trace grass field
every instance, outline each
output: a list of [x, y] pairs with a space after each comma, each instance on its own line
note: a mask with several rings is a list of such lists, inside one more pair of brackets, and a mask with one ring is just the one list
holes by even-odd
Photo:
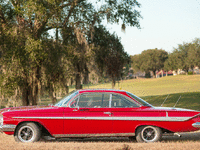
[[[128, 91], [138, 96], [149, 96], [162, 95], [175, 93], [194, 92], [200, 92], [200, 75], [187, 75], [189, 76], [183, 75], [180, 75], [176, 76], [171, 76], [160, 78], [140, 79], [135, 79], [120, 81], [119, 86], [117, 82], [115, 88], [118, 89], [120, 89]], [[89, 88], [111, 88], [111, 83], [104, 83], [106, 84], [102, 84], [89, 86]], [[88, 88], [88, 86], [84, 86], [84, 88]]]
[[[200, 110], [200, 75], [180, 75], [178, 76], [170, 76], [161, 78], [151, 79], [138, 79], [126, 80], [122, 82], [120, 82], [119, 86], [117, 83], [116, 85], [116, 89], [120, 89], [131, 92], [132, 93], [143, 98], [145, 100], [151, 104], [155, 106], [160, 106], [163, 102], [169, 93], [169, 96], [163, 106], [166, 107], [173, 107], [180, 95], [181, 97], [179, 101], [176, 106], [176, 107], [192, 109], [196, 110]], [[97, 85], [89, 86], [89, 88], [111, 88], [111, 84], [109, 83], [105, 83], [107, 84], [101, 84]], [[86, 85], [84, 88], [88, 88]]]

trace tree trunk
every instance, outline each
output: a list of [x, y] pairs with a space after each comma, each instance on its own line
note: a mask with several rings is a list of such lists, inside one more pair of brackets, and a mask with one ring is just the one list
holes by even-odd
[[65, 88], [67, 95], [69, 92], [69, 88], [66, 84]]
[[53, 104], [55, 104], [57, 102], [56, 95], [54, 91], [54, 85], [50, 83], [48, 83], [49, 91], [49, 95], [51, 99]]
[[153, 70], [153, 78], [157, 77], [156, 76], [156, 70]]
[[39, 84], [35, 83], [32, 88], [32, 105], [37, 105], [38, 99], [38, 85]]
[[28, 97], [29, 93], [29, 90], [27, 82], [26, 85], [23, 87], [21, 87], [22, 95], [22, 105], [24, 106], [28, 106], [30, 104], [29, 101]]
[[75, 77], [76, 85], [76, 89], [82, 89], [81, 80], [81, 78], [80, 73], [77, 73]]
[[40, 68], [38, 65], [37, 67], [33, 69], [32, 83], [31, 92], [31, 97], [32, 105], [37, 105], [38, 99], [38, 87], [40, 76]]
[[89, 71], [87, 65], [85, 63], [85, 70], [84, 77], [83, 84], [89, 84]]
[[75, 79], [71, 78], [71, 82], [70, 85], [72, 86], [74, 82], [74, 80]]
[[81, 64], [79, 63], [76, 64], [77, 71], [75, 76], [76, 88], [77, 89], [82, 89], [81, 80]]
[[112, 89], [114, 89], [116, 81], [115, 82], [115, 78], [112, 78]]

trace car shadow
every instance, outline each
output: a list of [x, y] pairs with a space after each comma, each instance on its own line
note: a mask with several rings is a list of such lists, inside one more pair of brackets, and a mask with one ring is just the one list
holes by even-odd
[[133, 143], [131, 142], [136, 142], [136, 140], [131, 140], [127, 137], [91, 137], [89, 138], [62, 138], [58, 139], [44, 140], [39, 141], [42, 142], [79, 142], [81, 143], [88, 142], [92, 143], [90, 142], [110, 142], [108, 143], [113, 142], [128, 142]]
[[[134, 143], [138, 142], [134, 139], [131, 140], [127, 137], [102, 137], [96, 138], [98, 137], [93, 137], [91, 138], [62, 138], [58, 139], [44, 140], [39, 141], [42, 142], [77, 142], [84, 143], [91, 142], [89, 143], [96, 142], [101, 142], [116, 143], [114, 142], [122, 143], [126, 142], [127, 143]], [[182, 136], [180, 137], [179, 137], [175, 135], [171, 136], [163, 136], [161, 142], [173, 142], [190, 141], [200, 141], [200, 132], [191, 132], [189, 133], [178, 133]]]
[[181, 137], [175, 136], [163, 136], [162, 141], [164, 142], [179, 141], [200, 141], [200, 132], [199, 131], [197, 132], [192, 132], [184, 133], [180, 133]]

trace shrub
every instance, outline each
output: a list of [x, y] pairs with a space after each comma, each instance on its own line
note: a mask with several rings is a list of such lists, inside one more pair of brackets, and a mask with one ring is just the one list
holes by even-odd
[[190, 71], [189, 70], [188, 75], [193, 75], [193, 73], [194, 72]]

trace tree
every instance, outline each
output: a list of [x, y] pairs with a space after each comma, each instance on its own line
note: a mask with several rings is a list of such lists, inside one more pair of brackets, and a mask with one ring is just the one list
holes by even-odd
[[164, 67], [164, 63], [165, 61], [168, 57], [168, 53], [165, 51], [161, 49], [157, 49], [157, 48], [155, 49], [151, 49], [143, 51], [140, 55], [132, 57], [133, 61], [134, 68], [139, 69], [143, 71], [145, 71], [145, 73], [149, 73], [151, 70], [153, 73], [155, 78], [156, 71], [162, 69]]
[[194, 68], [196, 66], [200, 67], [200, 39], [197, 39], [193, 40], [190, 44], [189, 42], [188, 57], [188, 61], [187, 61], [189, 65], [190, 68]]
[[98, 1], [98, 7], [95, 7], [95, 5], [91, 4], [86, 1], [82, 1], [80, 4], [76, 5], [75, 13], [66, 23], [62, 31], [62, 37], [66, 46], [70, 45], [73, 53], [71, 59], [75, 72], [76, 89], [82, 88], [81, 83], [81, 76], [85, 75], [83, 76], [86, 80], [88, 75], [89, 70], [88, 67], [92, 54], [91, 47], [93, 47], [93, 43], [89, 43], [92, 41], [88, 41], [88, 38], [93, 38], [94, 27], [97, 26], [106, 18], [109, 23], [118, 23], [122, 20], [122, 29], [126, 30], [125, 29], [126, 25], [135, 26], [138, 28], [140, 27], [139, 22], [139, 18], [141, 18], [140, 13], [133, 9], [136, 7], [140, 7], [140, 5], [137, 1], [133, 0], [128, 1], [122, 0], [124, 1], [116, 1], [118, 0], [110, 1], [111, 0], [102, 2]]
[[[135, 26], [139, 28], [139, 18], [141, 18], [140, 13], [134, 7], [140, 7], [140, 4], [135, 0], [122, 1], [110, 0], [102, 2], [97, 0], [98, 8], [95, 3], [91, 3], [86, 0], [73, 0], [75, 1], [67, 0], [66, 1], [60, 0], [43, 0], [39, 1], [31, 0], [7, 0], [9, 1], [0, 0], [0, 33], [1, 31], [0, 40], [1, 59], [3, 78], [2, 87], [13, 87], [14, 90], [19, 88], [22, 96], [23, 105], [36, 105], [38, 100], [39, 86], [42, 82], [46, 82], [50, 89], [57, 83], [52, 81], [54, 77], [65, 80], [65, 84], [68, 77], [64, 78], [65, 74], [63, 67], [66, 65], [60, 65], [52, 68], [56, 69], [55, 73], [60, 72], [58, 76], [53, 73], [47, 74], [51, 69], [49, 69], [52, 64], [58, 64], [58, 62], [62, 62], [63, 58], [67, 58], [71, 63], [68, 60], [69, 67], [73, 66], [74, 71], [76, 78], [76, 89], [81, 88], [81, 74], [87, 74], [88, 70], [88, 63], [90, 62], [91, 50], [90, 45], [88, 45], [88, 39], [94, 30], [94, 25], [100, 24], [106, 17], [109, 23], [122, 23], [122, 27], [124, 30], [126, 26]], [[55, 36], [56, 38], [56, 45], [53, 41], [52, 49], [47, 46], [45, 41], [49, 41], [48, 31], [53, 28], [56, 32]], [[54, 52], [60, 54], [53, 57], [58, 60], [49, 65], [45, 64], [52, 60], [52, 56], [48, 57], [51, 50], [56, 51]], [[59, 52], [60, 44], [63, 44], [66, 49], [61, 53]], [[69, 35], [75, 37], [71, 39], [67, 38]], [[59, 35], [61, 35], [60, 41], [58, 43]], [[72, 32], [68, 31], [72, 28]]]
[[94, 43], [95, 48], [93, 49], [94, 55], [95, 53], [94, 58], [99, 70], [102, 76], [105, 71], [105, 74], [109, 76], [112, 81], [112, 88], [114, 88], [117, 79], [119, 79], [122, 75], [122, 71], [125, 64], [129, 62], [130, 59], [128, 55], [124, 50], [123, 46], [120, 41], [120, 40], [115, 34], [111, 34], [102, 26], [97, 26], [99, 27], [95, 27], [94, 38], [93, 36], [92, 43]]
[[131, 62], [132, 66], [135, 71], [139, 71], [140, 69], [140, 68], [142, 61], [140, 61], [140, 54], [136, 54], [138, 55], [131, 56]]
[[199, 39], [195, 39], [194, 41], [190, 43], [187, 43], [179, 44], [177, 49], [176, 47], [171, 54], [170, 54], [168, 59], [165, 63], [165, 69], [171, 70], [184, 69], [187, 73], [190, 67], [191, 69], [195, 66], [200, 66], [200, 41]]
[[164, 66], [164, 70], [168, 70], [166, 71], [173, 70], [177, 70], [180, 62], [179, 61], [177, 58], [178, 58], [178, 53], [170, 53], [167, 60], [165, 61]]

